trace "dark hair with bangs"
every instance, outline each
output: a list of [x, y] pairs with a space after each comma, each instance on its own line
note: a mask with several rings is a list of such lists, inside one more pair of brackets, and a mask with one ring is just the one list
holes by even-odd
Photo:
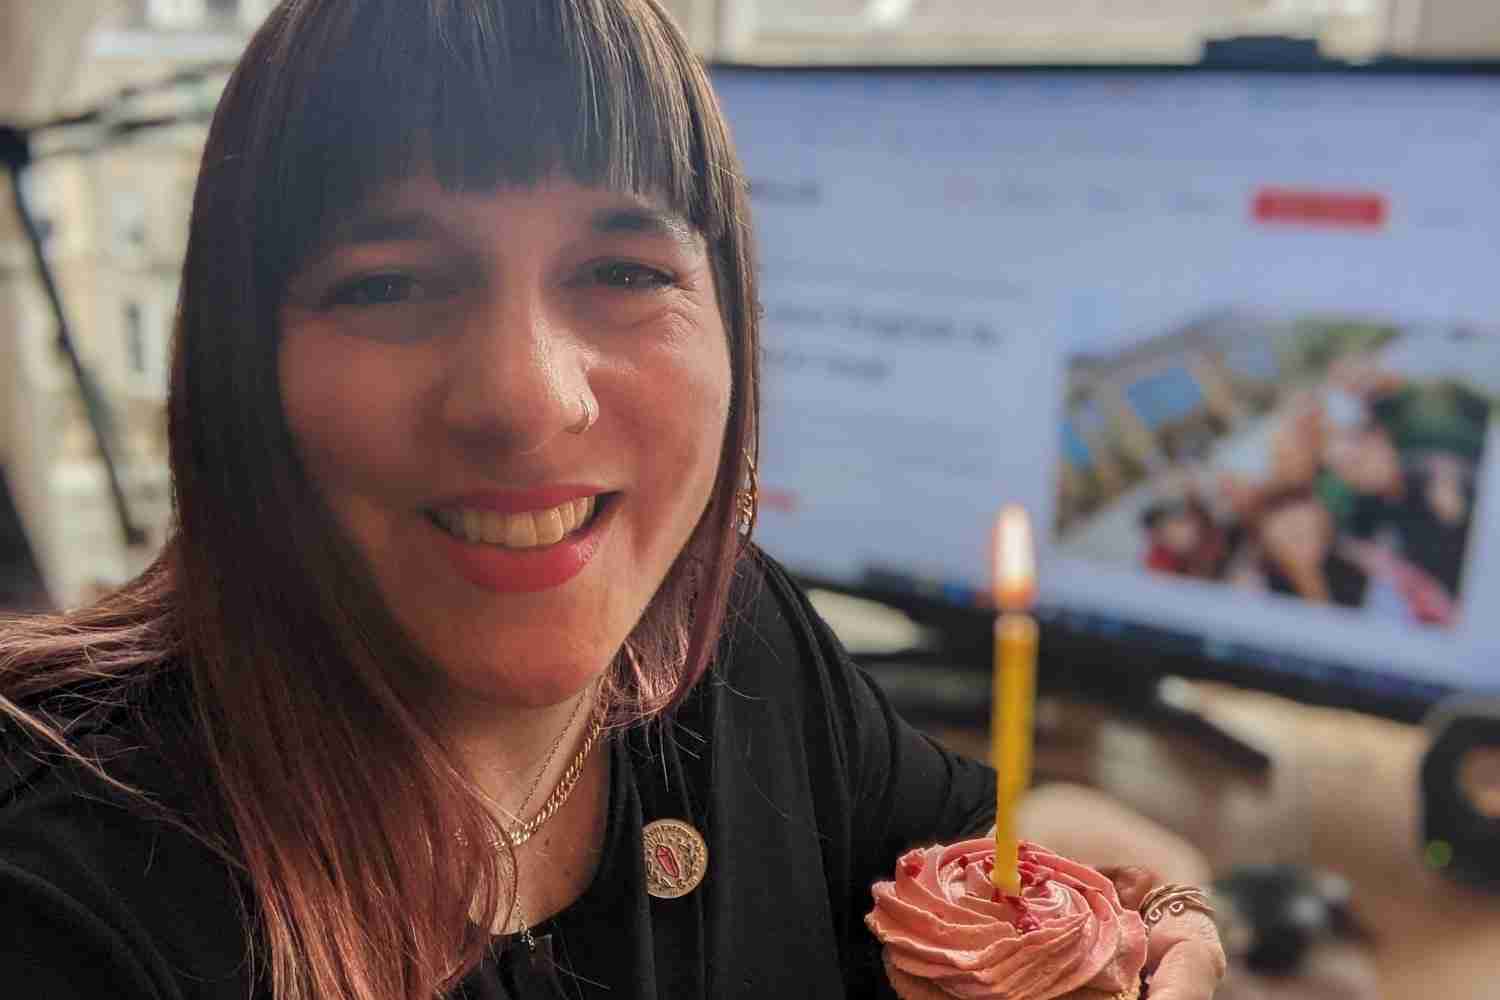
[[[290, 279], [331, 228], [389, 183], [430, 167], [444, 186], [468, 191], [527, 185], [552, 174], [662, 199], [706, 236], [729, 346], [733, 393], [714, 492], [699, 525], [610, 670], [604, 692], [616, 725], [645, 720], [679, 702], [709, 663], [723, 627], [729, 584], [745, 548], [734, 494], [750, 477], [757, 436], [757, 311], [745, 189], [724, 122], [702, 67], [656, 0], [285, 0], [252, 39], [222, 97], [204, 152], [184, 267], [167, 411], [177, 527], [151, 570], [99, 604], [68, 615], [13, 623], [0, 637], [0, 711], [66, 753], [70, 720], [26, 707], [87, 682], [91, 705], [118, 704], [154, 676], [182, 676], [191, 693], [189, 754], [209, 763], [212, 807], [181, 820], [246, 876], [257, 960], [279, 1000], [429, 998], [477, 963], [509, 894], [493, 844], [501, 831], [441, 743], [409, 684], [427, 668], [305, 477], [283, 412], [277, 374], [277, 314]], [[79, 761], [112, 781], [96, 762]]]
[[257, 222], [268, 227], [262, 248], [269, 290], [279, 289], [331, 219], [341, 220], [381, 187], [428, 165], [448, 189], [488, 191], [503, 185], [526, 186], [556, 172], [585, 184], [658, 197], [715, 242], [738, 225], [737, 169], [699, 66], [661, 44], [658, 28], [630, 11], [655, 7], [586, 0], [481, 5], [443, 0], [349, 4], [337, 10], [288, 11], [303, 20], [276, 33], [272, 58], [294, 69], [265, 98], [280, 107], [261, 167], [274, 182], [258, 187]]

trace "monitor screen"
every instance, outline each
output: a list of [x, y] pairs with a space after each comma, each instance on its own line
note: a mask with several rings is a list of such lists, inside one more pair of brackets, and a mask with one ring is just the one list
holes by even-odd
[[714, 75], [749, 177], [763, 271], [764, 409], [759, 542], [794, 571], [822, 585], [984, 615], [992, 518], [1004, 502], [1024, 503], [1037, 525], [1043, 626], [1060, 636], [1097, 638], [1134, 665], [1160, 663], [1358, 702], [1424, 704], [1448, 690], [1500, 689], [1500, 476], [1493, 429], [1500, 407], [1500, 75], [1483, 72], [1341, 71], [784, 69], [719, 67]]

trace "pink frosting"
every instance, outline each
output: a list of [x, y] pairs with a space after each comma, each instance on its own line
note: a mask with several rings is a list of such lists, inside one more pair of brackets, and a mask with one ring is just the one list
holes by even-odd
[[885, 947], [887, 960], [898, 969], [963, 1000], [1051, 1000], [1083, 987], [1113, 994], [1135, 984], [1146, 959], [1146, 931], [1138, 913], [1123, 908], [1113, 883], [1095, 870], [1024, 842], [1020, 850], [1022, 889], [1020, 897], [1003, 895], [991, 885], [994, 843], [988, 838], [910, 851], [899, 860], [895, 880], [873, 886], [875, 905], [865, 922]]

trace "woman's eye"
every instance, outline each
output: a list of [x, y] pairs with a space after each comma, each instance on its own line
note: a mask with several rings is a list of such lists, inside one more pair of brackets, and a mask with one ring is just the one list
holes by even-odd
[[325, 300], [327, 305], [341, 305], [364, 306], [398, 304], [425, 297], [425, 286], [416, 279], [403, 274], [382, 274], [362, 277], [336, 287]]
[[629, 262], [610, 262], [597, 265], [591, 270], [591, 279], [602, 285], [629, 290], [645, 290], [665, 287], [672, 284], [674, 280], [670, 274], [656, 268], [641, 264]]

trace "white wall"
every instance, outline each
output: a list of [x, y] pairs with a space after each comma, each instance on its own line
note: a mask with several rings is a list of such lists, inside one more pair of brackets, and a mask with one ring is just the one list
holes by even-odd
[[45, 117], [56, 110], [57, 96], [69, 92], [86, 51], [89, 35], [96, 25], [120, 13], [120, 4], [114, 0], [8, 0], [0, 4], [0, 121], [23, 122]]
[[1500, 57], [1500, 0], [672, 0], [667, 4], [689, 29], [700, 51], [719, 57], [749, 61], [982, 61], [1194, 59], [1203, 38], [1230, 34], [1279, 33], [1319, 38], [1329, 54], [1362, 59], [1384, 50], [1417, 56]]
[[1500, 4], [1492, 0], [1391, 0], [1389, 41], [1392, 49], [1403, 54], [1448, 57], [1500, 56]]

